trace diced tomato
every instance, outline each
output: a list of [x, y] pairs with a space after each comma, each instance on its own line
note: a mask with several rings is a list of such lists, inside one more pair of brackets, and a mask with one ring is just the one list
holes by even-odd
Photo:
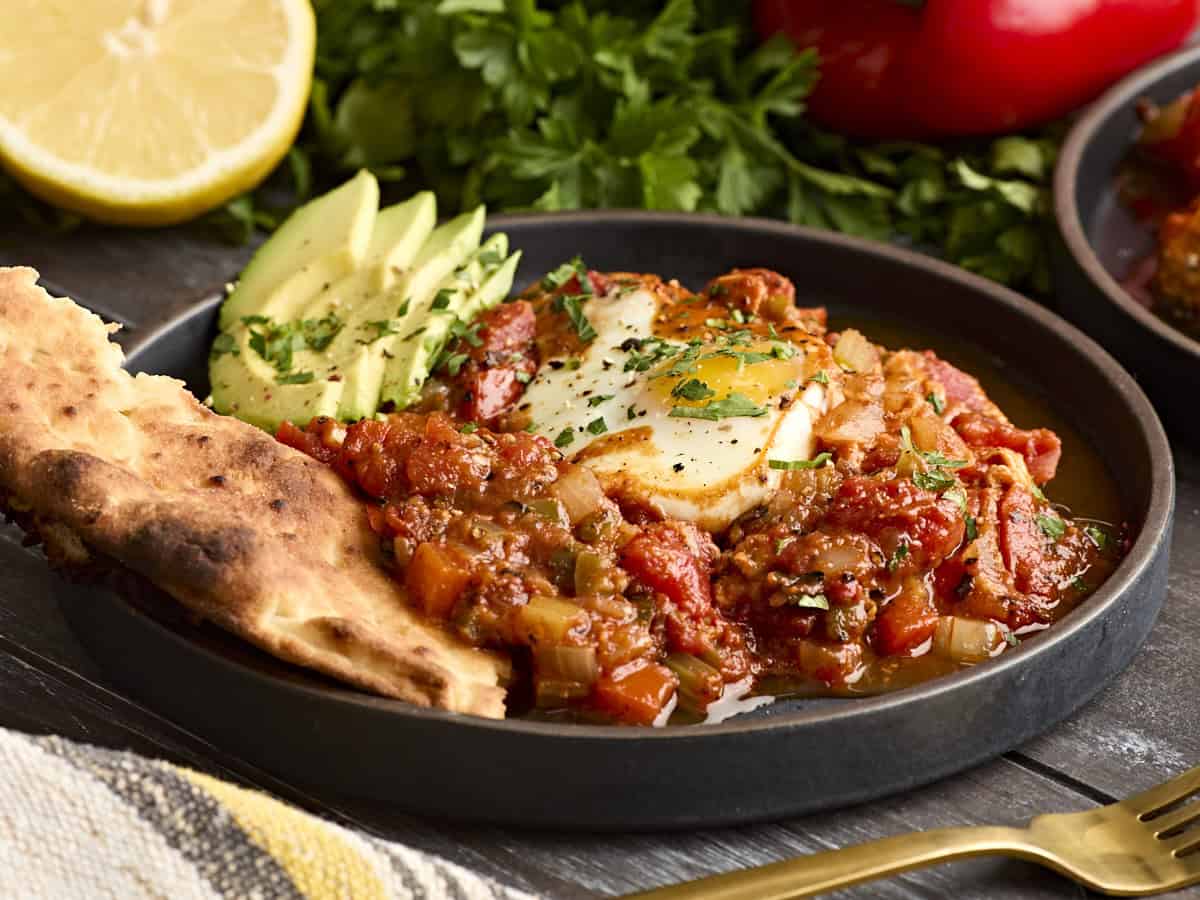
[[963, 413], [954, 419], [953, 426], [966, 444], [974, 449], [981, 449], [998, 447], [1015, 451], [1022, 456], [1031, 475], [1038, 484], [1043, 484], [1053, 479], [1061, 454], [1061, 441], [1055, 433], [1047, 429], [1022, 430], [987, 416], [975, 413]]
[[460, 492], [481, 494], [492, 469], [491, 452], [477, 434], [464, 434], [450, 417], [440, 414], [429, 415], [420, 444], [409, 455], [405, 469], [409, 481], [414, 491], [429, 496], [452, 496]]
[[443, 545], [427, 542], [418, 546], [406, 571], [405, 582], [411, 597], [426, 614], [438, 618], [448, 618], [455, 604], [471, 582], [472, 576], [469, 568], [459, 554], [453, 552]]
[[919, 488], [909, 480], [892, 478], [884, 480], [868, 477], [850, 477], [842, 482], [824, 521], [827, 525], [842, 526], [852, 531], [867, 534], [883, 547], [896, 547], [903, 541], [907, 546], [908, 564], [922, 569], [929, 563], [936, 563], [954, 551], [961, 541], [965, 527], [964, 519], [950, 503], [940, 500], [937, 494]]
[[317, 417], [308, 423], [307, 428], [303, 430], [287, 420], [281, 423], [276, 435], [276, 439], [286, 445], [299, 450], [323, 463], [330, 464], [338, 457], [340, 450], [339, 442], [334, 438], [334, 431], [338, 423], [329, 417]]
[[710, 609], [712, 605], [710, 574], [718, 552], [708, 536], [689, 523], [671, 522], [650, 523], [622, 549], [620, 560], [622, 566], [634, 577], [649, 587], [664, 594], [686, 611], [696, 613]]
[[796, 650], [797, 664], [801, 672], [828, 685], [844, 684], [851, 675], [862, 666], [862, 645], [858, 643], [839, 643], [808, 639], [803, 639], [797, 642]]
[[879, 613], [874, 624], [875, 649], [882, 655], [907, 655], [933, 636], [938, 622], [939, 614], [930, 597], [924, 591], [903, 591], [886, 605]]
[[537, 323], [532, 304], [526, 300], [518, 300], [492, 309], [481, 317], [477, 346], [465, 344], [470, 359], [460, 372], [459, 382], [463, 390], [462, 417], [468, 420], [483, 423], [490, 422], [510, 408], [524, 392], [524, 382], [536, 371], [537, 363], [533, 353], [533, 344]]
[[738, 308], [750, 314], [757, 314], [770, 297], [783, 297], [788, 307], [795, 306], [795, 287], [789, 279], [773, 271], [760, 268], [736, 269], [711, 281], [705, 288], [705, 292], [731, 308]]
[[677, 677], [666, 667], [653, 662], [624, 675], [618, 680], [612, 674], [602, 676], [593, 687], [593, 696], [598, 706], [617, 719], [635, 724], [652, 725], [675, 693], [678, 683]]

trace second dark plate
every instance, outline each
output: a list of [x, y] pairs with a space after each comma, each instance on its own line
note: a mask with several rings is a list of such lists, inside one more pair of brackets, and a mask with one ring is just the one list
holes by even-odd
[[[1062, 622], [993, 661], [898, 693], [856, 700], [785, 700], [720, 724], [647, 729], [516, 720], [496, 721], [429, 710], [360, 693], [263, 656], [223, 634], [142, 612], [111, 595], [64, 597], [63, 608], [82, 642], [123, 688], [175, 720], [262, 768], [320, 791], [425, 814], [537, 826], [615, 829], [707, 826], [782, 817], [867, 800], [921, 785], [998, 755], [1054, 725], [1090, 698], [1130, 660], [1152, 625], [1165, 593], [1173, 492], [1172, 459], [1157, 417], [1134, 381], [1097, 345], [1047, 311], [1001, 288], [942, 263], [889, 247], [770, 222], [695, 216], [608, 212], [491, 219], [525, 254], [517, 280], [521, 286], [579, 252], [597, 269], [656, 272], [694, 287], [734, 266], [771, 266], [795, 280], [802, 304], [828, 304], [835, 324], [883, 319], [979, 347], [1026, 382], [1051, 388], [1050, 405], [1092, 445], [1110, 473], [1118, 473], [1119, 507], [1134, 537], [1128, 555], [1107, 583]], [[177, 375], [203, 396], [208, 346], [214, 333], [216, 300], [200, 305], [151, 335], [129, 355], [130, 369]]]

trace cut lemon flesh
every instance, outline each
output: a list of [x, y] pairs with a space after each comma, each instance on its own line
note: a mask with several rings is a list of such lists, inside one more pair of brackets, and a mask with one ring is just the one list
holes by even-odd
[[0, 163], [32, 192], [53, 203], [103, 221], [127, 224], [167, 224], [188, 219], [259, 183], [283, 157], [300, 127], [310, 90], [315, 44], [315, 23], [309, 0], [6, 0], [0, 40]]

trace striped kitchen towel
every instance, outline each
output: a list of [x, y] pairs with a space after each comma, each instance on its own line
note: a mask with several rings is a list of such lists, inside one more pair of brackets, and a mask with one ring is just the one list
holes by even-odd
[[0, 896], [41, 900], [166, 898], [184, 900], [191, 898], [419, 898], [426, 900], [527, 900], [530, 895], [502, 886], [431, 855], [340, 827], [269, 797], [169, 763], [49, 737], [35, 737], [0, 729]]

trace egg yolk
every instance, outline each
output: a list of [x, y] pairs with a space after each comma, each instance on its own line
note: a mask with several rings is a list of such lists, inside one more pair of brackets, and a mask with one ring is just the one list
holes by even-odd
[[[650, 391], [669, 406], [700, 406], [723, 399], [734, 393], [740, 394], [759, 406], [797, 387], [802, 376], [803, 351], [779, 342], [756, 342], [745, 346], [709, 345], [700, 347], [695, 359], [681, 365], [679, 360], [669, 361], [651, 375]], [[788, 352], [795, 355], [784, 358]], [[691, 370], [674, 374], [683, 369]]]

